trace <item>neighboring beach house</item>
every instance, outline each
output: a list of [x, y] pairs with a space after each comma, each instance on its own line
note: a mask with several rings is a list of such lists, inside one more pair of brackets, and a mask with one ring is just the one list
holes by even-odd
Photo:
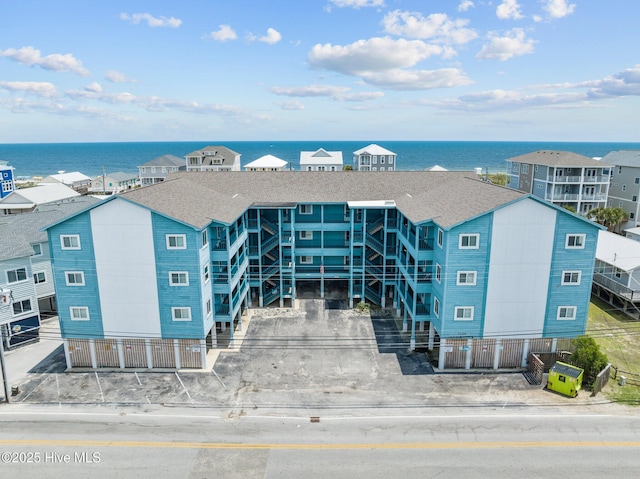
[[375, 144], [372, 144], [353, 152], [353, 167], [355, 171], [394, 171], [396, 167], [397, 154]]
[[508, 187], [525, 193], [529, 193], [559, 206], [573, 207], [578, 214], [585, 215], [593, 208], [606, 207], [609, 187], [609, 176], [611, 167], [603, 161], [596, 160], [572, 152], [549, 150], [542, 150], [507, 159]]
[[164, 181], [166, 177], [169, 173], [187, 170], [184, 159], [178, 157], [173, 155], [164, 155], [138, 166], [138, 175], [141, 186], [147, 186]]
[[604, 156], [602, 161], [612, 165], [611, 172], [611, 181], [608, 198], [607, 206], [612, 208], [619, 207], [624, 209], [628, 215], [628, 220], [619, 226], [623, 229], [632, 228], [640, 225], [640, 202], [638, 201], [640, 197], [640, 151], [634, 150], [621, 150], [611, 152]]
[[8, 348], [37, 338], [41, 315], [51, 315], [56, 313], [55, 291], [47, 235], [42, 229], [49, 224], [97, 203], [95, 198], [79, 196], [65, 202], [46, 204], [38, 206], [34, 212], [0, 217], [0, 289], [10, 294], [8, 304], [0, 305], [0, 326]]
[[40, 183], [61, 183], [75, 190], [80, 190], [88, 188], [91, 183], [91, 178], [88, 176], [76, 171], [77, 172], [60, 172], [57, 174], [48, 176], [41, 180]]
[[138, 179], [137, 174], [120, 172], [116, 172], [99, 176], [93, 179], [88, 189], [89, 194], [99, 194], [110, 195], [120, 193], [135, 188], [138, 183]]
[[48, 183], [32, 187], [18, 189], [0, 200], [0, 211], [4, 215], [25, 213], [33, 211], [37, 206], [42, 204], [65, 200], [81, 195], [71, 188], [60, 183]]
[[7, 161], [0, 161], [0, 200], [12, 193], [15, 189], [14, 168], [8, 165]]
[[275, 156], [271, 155], [265, 155], [249, 163], [244, 167], [246, 171], [283, 171], [287, 169], [287, 162]]
[[343, 161], [342, 151], [327, 151], [322, 148], [315, 151], [301, 151], [300, 156], [300, 171], [342, 171]]
[[597, 247], [595, 269], [593, 280], [593, 291], [595, 295], [622, 311], [636, 319], [640, 319], [640, 242], [606, 231], [600, 231]]
[[223, 146], [209, 146], [192, 152], [186, 155], [186, 167], [187, 171], [241, 171], [240, 159], [241, 155], [234, 151]]
[[[415, 348], [418, 340], [439, 351], [439, 368], [506, 368], [526, 365], [529, 351], [553, 351], [563, 339], [581, 335], [585, 332], [599, 225], [538, 198], [478, 180], [473, 172], [398, 171], [392, 175], [362, 175], [355, 181], [351, 172], [322, 173], [293, 171], [205, 175], [186, 172], [169, 175], [169, 181], [114, 196], [100, 204], [48, 227], [65, 352], [68, 367], [205, 367], [207, 350], [217, 345], [219, 331], [227, 331], [233, 345], [235, 328], [241, 328], [243, 315], [249, 306], [291, 306], [304, 290], [324, 299], [328, 290], [351, 307], [363, 301], [396, 311]], [[66, 284], [64, 275], [80, 271], [84, 276], [83, 287]]]
[[628, 228], [624, 230], [625, 236], [630, 239], [640, 242], [640, 227], [634, 227], [632, 228]]

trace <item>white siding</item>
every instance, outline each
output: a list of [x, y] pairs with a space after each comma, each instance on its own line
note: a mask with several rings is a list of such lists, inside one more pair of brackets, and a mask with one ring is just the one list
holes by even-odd
[[159, 312], [151, 213], [145, 209], [131, 204], [123, 200], [117, 199], [91, 211], [91, 222], [97, 275], [100, 292], [100, 301], [105, 338], [122, 336], [122, 332], [127, 331], [138, 337], [160, 337], [161, 333]]
[[487, 291], [484, 330], [484, 337], [540, 337], [543, 331], [555, 231], [556, 211], [529, 199], [525, 199], [517, 203], [498, 210], [494, 214], [491, 242], [490, 262]]

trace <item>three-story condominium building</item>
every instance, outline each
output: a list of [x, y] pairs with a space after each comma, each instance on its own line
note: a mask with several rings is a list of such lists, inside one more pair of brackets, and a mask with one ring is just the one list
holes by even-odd
[[[362, 300], [396, 310], [415, 347], [417, 337], [423, 335], [430, 349], [439, 348], [439, 367], [520, 367], [530, 351], [551, 350], [557, 339], [578, 336], [585, 330], [599, 226], [531, 195], [479, 181], [472, 172], [397, 172], [390, 176], [364, 175], [355, 181], [351, 173], [251, 172], [200, 175], [187, 172], [172, 174], [169, 181], [122, 194], [48, 228], [55, 270], [60, 320], [69, 367], [204, 367], [206, 349], [216, 344], [216, 330], [229, 328], [231, 339], [245, 309], [250, 306], [291, 305], [303, 290], [314, 290], [323, 298], [326, 291], [340, 292], [351, 307]], [[79, 274], [83, 281], [66, 280]]]
[[353, 169], [356, 171], [395, 171], [397, 161], [397, 154], [375, 144], [371, 144], [354, 152], [353, 163]]
[[640, 224], [640, 151], [634, 150], [621, 150], [617, 151], [612, 151], [603, 157], [603, 161], [611, 165], [611, 183], [608, 198], [608, 207], [619, 207], [624, 209], [628, 216], [628, 220], [619, 226], [620, 230], [636, 227]]
[[576, 212], [584, 215], [592, 209], [606, 206], [609, 186], [609, 178], [610, 166], [598, 160], [574, 153], [564, 151], [542, 150], [511, 158], [507, 160], [508, 187], [525, 193], [529, 193], [559, 206], [568, 206], [574, 208]]
[[141, 186], [147, 186], [164, 181], [164, 180], [169, 173], [186, 170], [185, 160], [176, 156], [167, 154], [154, 159], [138, 166], [138, 171], [139, 181]]

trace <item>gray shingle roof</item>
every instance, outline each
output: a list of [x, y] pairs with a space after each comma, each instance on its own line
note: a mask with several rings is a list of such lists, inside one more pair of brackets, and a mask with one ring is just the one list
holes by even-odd
[[165, 182], [140, 189], [121, 193], [122, 197], [200, 229], [215, 219], [230, 224], [252, 205], [294, 203], [344, 203], [351, 201], [393, 200], [402, 213], [415, 223], [432, 219], [441, 226], [447, 228], [523, 197], [522, 193], [478, 180], [473, 172], [461, 172], [401, 171], [391, 172], [382, 179], [377, 175], [364, 172], [312, 172], [300, 171], [246, 172], [215, 172], [207, 173], [183, 172], [170, 174]]
[[613, 151], [604, 156], [602, 161], [612, 165], [619, 166], [640, 167], [640, 150], [620, 150], [618, 151]]
[[567, 151], [545, 150], [538, 151], [510, 158], [507, 161], [523, 163], [536, 164], [549, 166], [568, 167], [606, 167], [611, 165], [603, 161], [595, 160], [586, 156]]
[[[221, 159], [223, 165], [233, 165], [237, 156], [238, 158], [240, 154], [230, 149], [223, 146], [208, 146], [198, 150], [196, 150], [186, 155], [186, 157], [198, 156], [199, 157], [204, 157], [203, 166], [209, 166], [214, 164], [213, 159]], [[205, 155], [205, 152], [214, 152], [214, 154]]]
[[116, 172], [114, 173], [108, 174], [107, 177], [119, 182], [126, 181], [128, 181], [132, 179], [137, 179], [137, 174], [133, 173]]
[[166, 167], [181, 167], [179, 166], [186, 167], [185, 159], [172, 155], [163, 155], [138, 166], [141, 167], [155, 166]]
[[21, 214], [0, 216], [0, 260], [28, 256], [33, 254], [32, 244], [47, 242], [47, 233], [41, 229], [64, 218], [100, 202], [98, 199], [88, 196], [80, 196], [60, 202], [49, 203], [38, 206], [34, 212]]

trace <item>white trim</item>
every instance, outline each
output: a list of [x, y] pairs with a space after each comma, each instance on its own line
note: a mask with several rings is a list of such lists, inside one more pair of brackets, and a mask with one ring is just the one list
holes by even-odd
[[[457, 280], [456, 285], [469, 286], [476, 285], [477, 281], [477, 271], [458, 271], [457, 274]], [[467, 276], [472, 275], [473, 275], [473, 281], [468, 281], [466, 276], [465, 281], [461, 281], [461, 275], [464, 275], [463, 274]]]
[[[34, 270], [33, 275], [34, 284], [40, 284], [47, 283], [47, 276], [45, 271], [35, 271]], [[39, 275], [41, 274], [43, 276], [43, 280], [38, 282], [37, 277]]]
[[442, 277], [442, 266], [438, 263], [436, 263], [435, 268], [435, 278], [438, 283], [441, 283]]
[[[172, 314], [172, 319], [173, 321], [182, 322], [186, 322], [191, 321], [191, 308], [189, 307], [173, 307], [171, 308]], [[177, 318], [175, 313], [179, 311], [188, 313], [188, 317], [182, 318]]]
[[[40, 243], [34, 243], [33, 245], [32, 243], [32, 248], [34, 251], [33, 257], [34, 256], [42, 256], [43, 252], [42, 251], [42, 244]], [[37, 246], [39, 250], [39, 252], [36, 252], [35, 250]]]
[[312, 240], [314, 235], [312, 231], [305, 230], [301, 230], [300, 232], [299, 230], [299, 239], [302, 240]]
[[434, 296], [433, 313], [434, 311], [435, 316], [439, 318], [440, 306], [440, 302], [438, 298]]
[[[474, 318], [474, 306], [456, 306], [454, 309], [454, 321], [472, 321]], [[470, 313], [470, 317], [465, 315], [466, 312]], [[460, 311], [462, 314], [462, 316], [459, 316]]]
[[313, 205], [311, 204], [300, 204], [299, 207], [299, 214], [304, 215], [309, 215], [313, 214]]
[[[189, 273], [186, 271], [170, 271], [168, 272], [169, 278], [169, 285], [172, 286], [189, 286]], [[181, 279], [180, 275], [184, 275], [184, 277], [185, 281], [183, 282], [179, 281]], [[173, 276], [175, 275], [179, 276], [177, 277], [178, 281], [177, 282], [175, 282]]]
[[313, 256], [299, 256], [300, 260], [300, 264], [313, 264]]
[[[479, 234], [461, 233], [459, 236], [459, 249], [479, 249], [479, 245], [480, 241]], [[469, 240], [467, 246], [463, 245], [463, 239], [465, 239], [466, 238]], [[471, 238], [475, 238], [475, 243], [474, 245], [470, 245], [471, 241], [470, 240]]]
[[[170, 250], [182, 249], [186, 249], [187, 247], [186, 235], [184, 234], [166, 234], [166, 248]], [[179, 241], [176, 241], [176, 246], [171, 246], [170, 244], [170, 240], [172, 239], [182, 239], [182, 245], [178, 245]]]
[[[578, 270], [563, 270], [562, 273], [561, 284], [564, 285], [573, 285], [575, 286], [580, 285], [581, 281], [581, 275], [582, 271]], [[569, 281], [566, 281], [565, 275], [570, 275]], [[577, 275], [577, 281], [572, 281], [574, 275]]]
[[[79, 250], [81, 249], [81, 245], [80, 236], [76, 234], [72, 234], [74, 235], [61, 235], [59, 236], [60, 242], [60, 246], [62, 250]], [[69, 246], [65, 246], [65, 239], [69, 239]], [[77, 244], [75, 247], [73, 244], [73, 239], [77, 240]]]
[[[70, 315], [70, 319], [73, 321], [90, 321], [89, 308], [85, 306], [71, 306], [69, 307]], [[86, 313], [86, 317], [75, 317], [74, 312], [74, 310], [78, 312], [83, 311]]]
[[[65, 271], [65, 282], [67, 286], [85, 286], [85, 279], [84, 272], [82, 271]], [[80, 275], [81, 282], [70, 282], [69, 279], [69, 275]]]
[[[31, 297], [21, 299], [17, 299], [12, 302], [12, 313], [14, 317], [33, 312], [34, 311], [32, 299]], [[28, 302], [29, 304], [29, 308], [31, 309], [25, 310], [23, 309], [22, 304], [23, 302]], [[15, 308], [16, 305], [20, 305], [21, 311], [16, 313]]]
[[207, 284], [210, 280], [210, 271], [209, 264], [205, 264], [204, 263], [202, 272], [203, 276], [204, 284]]
[[[16, 268], [11, 270], [7, 270], [6, 272], [7, 284], [14, 284], [23, 283], [29, 280], [26, 267], [22, 267], [20, 268]], [[9, 273], [13, 271], [16, 275], [16, 280], [14, 281], [10, 281], [9, 278]], [[24, 279], [18, 279], [18, 275], [17, 272], [21, 270], [24, 270]]]
[[[586, 234], [566, 234], [565, 243], [565, 249], [584, 249], [586, 240]], [[574, 238], [574, 245], [570, 245], [570, 238]], [[576, 243], [575, 239], [578, 239], [576, 238], [581, 238], [580, 240], [580, 244], [576, 245]]]
[[[563, 306], [558, 306], [557, 313], [557, 320], [575, 320], [577, 315], [577, 306], [571, 306], [561, 305]], [[572, 312], [572, 316], [571, 317], [567, 316], [567, 312], [568, 314], [570, 310]], [[564, 311], [564, 315], [562, 318], [561, 315], [563, 309]]]

